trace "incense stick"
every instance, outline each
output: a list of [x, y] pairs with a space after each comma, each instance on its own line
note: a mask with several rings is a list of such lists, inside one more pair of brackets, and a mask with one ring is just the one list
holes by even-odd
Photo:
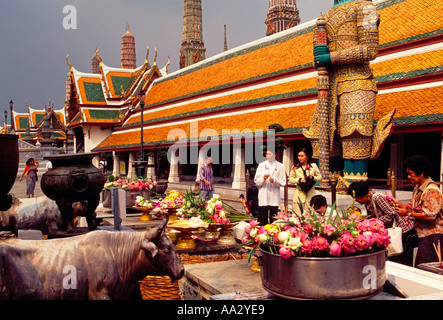
[[433, 243], [434, 249], [436, 252], [437, 256], [439, 260], [439, 266], [442, 270], [443, 268], [441, 252], [440, 240], [438, 240], [438, 244], [436, 247], [435, 243]]

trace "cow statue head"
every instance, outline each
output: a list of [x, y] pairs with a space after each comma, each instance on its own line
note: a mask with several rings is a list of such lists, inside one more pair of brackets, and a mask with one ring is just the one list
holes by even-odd
[[147, 231], [146, 236], [142, 243], [142, 248], [145, 252], [151, 262], [150, 265], [150, 275], [168, 275], [172, 280], [176, 280], [182, 278], [184, 274], [184, 268], [181, 262], [172, 246], [170, 239], [164, 234], [164, 230], [168, 222], [168, 216], [160, 225]]

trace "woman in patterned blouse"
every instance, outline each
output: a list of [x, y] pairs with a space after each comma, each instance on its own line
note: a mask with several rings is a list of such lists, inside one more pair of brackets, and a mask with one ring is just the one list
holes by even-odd
[[405, 160], [405, 165], [408, 177], [416, 186], [413, 191], [412, 198], [408, 205], [402, 203], [395, 199], [393, 201], [397, 212], [402, 216], [407, 216], [414, 221], [419, 238], [419, 247], [415, 263], [415, 265], [422, 263], [434, 262], [438, 261], [438, 257], [434, 249], [433, 243], [443, 242], [443, 222], [442, 218], [443, 214], [443, 196], [440, 189], [430, 177], [431, 165], [427, 159], [421, 156], [413, 156]]

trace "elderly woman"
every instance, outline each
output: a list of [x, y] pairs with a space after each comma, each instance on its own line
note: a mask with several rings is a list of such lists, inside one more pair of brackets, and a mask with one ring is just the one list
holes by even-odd
[[415, 226], [419, 239], [419, 246], [417, 256], [415, 261], [415, 265], [422, 263], [435, 262], [439, 260], [434, 248], [433, 243], [443, 242], [443, 223], [442, 219], [443, 211], [443, 196], [440, 189], [430, 177], [431, 165], [427, 159], [421, 156], [413, 156], [406, 159], [405, 165], [409, 180], [417, 186], [413, 191], [412, 198], [408, 205], [402, 203], [393, 198], [394, 205], [399, 215], [409, 217], [409, 219], [415, 222]]
[[300, 201], [303, 206], [304, 211], [306, 210], [312, 197], [316, 194], [313, 183], [309, 189], [303, 187], [304, 184], [309, 183], [307, 180], [311, 179], [314, 183], [321, 181], [321, 176], [320, 171], [318, 167], [315, 163], [311, 162], [307, 148], [301, 148], [298, 154], [294, 165], [291, 170], [289, 178], [289, 183], [297, 185], [296, 186], [293, 198], [293, 210], [299, 213], [300, 211], [299, 205]]

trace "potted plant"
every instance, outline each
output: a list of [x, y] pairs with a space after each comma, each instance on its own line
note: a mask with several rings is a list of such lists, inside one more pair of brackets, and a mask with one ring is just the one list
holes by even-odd
[[336, 212], [334, 205], [328, 218], [319, 217], [311, 211], [300, 214], [295, 213], [290, 216], [283, 215], [273, 223], [263, 226], [259, 226], [257, 221], [251, 221], [245, 229], [246, 236], [242, 240], [243, 245], [253, 245], [250, 256], [259, 248], [259, 260], [263, 287], [268, 291], [281, 297], [293, 299], [356, 299], [369, 297], [376, 294], [382, 290], [386, 277], [385, 272], [386, 248], [390, 242], [388, 232], [381, 221], [377, 219], [365, 219], [351, 210], [342, 210], [340, 214]]

